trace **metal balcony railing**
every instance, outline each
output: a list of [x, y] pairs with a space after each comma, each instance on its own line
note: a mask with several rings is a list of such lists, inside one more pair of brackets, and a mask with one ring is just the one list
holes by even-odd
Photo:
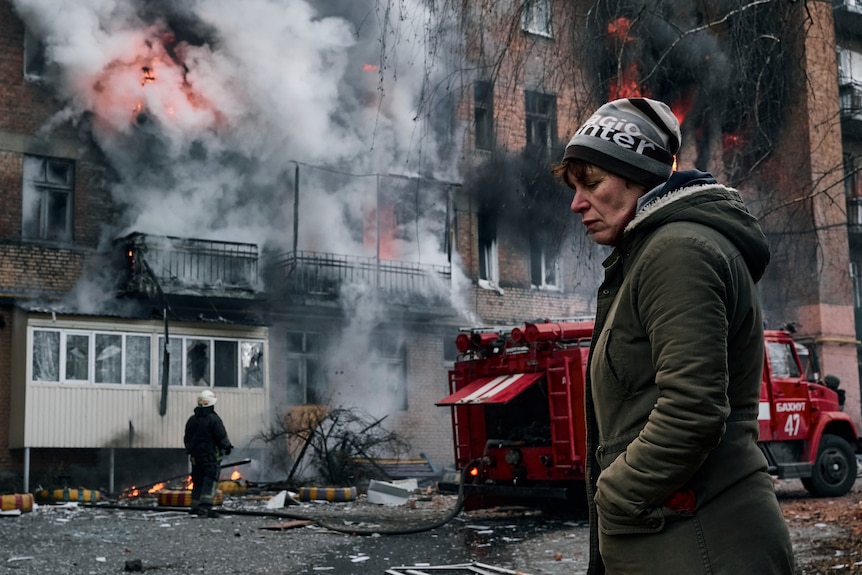
[[399, 303], [406, 300], [419, 301], [448, 300], [450, 289], [451, 267], [390, 260], [382, 260], [372, 257], [350, 256], [318, 252], [300, 251], [281, 254], [276, 261], [277, 268], [283, 270], [284, 288], [292, 293], [314, 295], [337, 296], [342, 286], [349, 284], [360, 284], [375, 288]]
[[133, 233], [118, 241], [123, 243], [132, 273], [132, 282], [149, 273], [146, 269], [147, 265], [163, 291], [170, 292], [185, 290], [205, 290], [209, 292], [256, 291], [259, 285], [258, 268], [258, 247], [254, 244], [162, 236]]

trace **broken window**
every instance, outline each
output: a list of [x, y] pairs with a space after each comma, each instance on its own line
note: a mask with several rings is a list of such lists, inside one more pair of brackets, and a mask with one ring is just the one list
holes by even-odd
[[65, 334], [64, 342], [65, 352], [61, 357], [65, 357], [64, 381], [87, 382], [89, 377], [90, 338], [88, 334]]
[[260, 342], [241, 342], [241, 349], [242, 388], [259, 388], [264, 386], [263, 365], [263, 344]]
[[494, 126], [494, 112], [493, 83], [484, 81], [476, 81], [473, 86], [474, 94], [475, 148], [483, 150], [492, 150], [494, 141], [493, 124]]
[[[97, 332], [54, 330], [34, 328], [32, 332], [32, 381], [63, 381], [108, 384], [148, 385], [161, 383], [164, 352], [164, 337], [158, 337], [158, 381], [151, 380], [153, 335], [115, 332]], [[242, 382], [242, 388], [264, 387], [263, 361], [263, 341], [228, 340], [181, 336], [169, 338], [170, 364], [170, 385], [208, 386], [215, 368], [215, 386], [239, 388], [238, 382]]]
[[499, 282], [496, 215], [486, 212], [478, 215], [478, 238], [479, 260], [479, 278], [495, 285]]
[[553, 37], [551, 23], [551, 0], [524, 0], [522, 8], [522, 29], [527, 32], [548, 37]]
[[122, 383], [122, 334], [95, 334], [95, 383]]
[[210, 341], [201, 339], [186, 339], [186, 385], [193, 386], [209, 386], [211, 381], [210, 350]]
[[289, 405], [316, 405], [329, 403], [328, 391], [321, 378], [321, 334], [302, 332], [287, 332], [287, 399]]
[[556, 132], [556, 96], [528, 90], [525, 93], [526, 135], [527, 145], [546, 149], [550, 152], [553, 145], [553, 139]]
[[33, 81], [41, 78], [44, 72], [46, 63], [46, 58], [45, 45], [29, 27], [25, 29], [24, 46], [24, 75], [25, 79]]
[[37, 330], [33, 332], [32, 357], [32, 381], [55, 382], [59, 382], [60, 350], [60, 331]]
[[71, 160], [25, 155], [23, 161], [23, 195], [22, 210], [23, 214], [22, 235], [25, 239], [36, 239], [56, 241], [72, 241], [72, 196], [74, 180], [74, 164]]
[[559, 259], [544, 239], [538, 234], [531, 234], [530, 242], [531, 254], [530, 260], [531, 268], [531, 284], [534, 288], [543, 289], [560, 289], [561, 285], [560, 278]]

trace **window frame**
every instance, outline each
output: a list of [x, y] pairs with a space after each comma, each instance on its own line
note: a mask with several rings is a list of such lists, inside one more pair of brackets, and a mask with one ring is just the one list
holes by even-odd
[[475, 81], [473, 85], [474, 105], [474, 145], [477, 150], [492, 151], [494, 148], [495, 137], [494, 132], [494, 86], [493, 82], [487, 81]]
[[552, 13], [552, 4], [551, 0], [524, 0], [522, 5], [521, 20], [522, 30], [528, 33], [548, 38], [553, 38]]
[[[299, 330], [285, 330], [286, 364], [285, 368], [287, 404], [292, 405], [320, 405], [328, 400], [325, 396], [326, 391], [322, 385], [321, 370], [322, 356], [321, 349], [324, 344], [324, 335], [319, 332]], [[290, 335], [301, 335], [300, 351], [294, 351], [290, 349]], [[290, 381], [292, 363], [295, 361], [298, 390], [291, 389], [296, 385]], [[317, 345], [315, 350], [309, 352], [309, 335], [317, 338]], [[313, 403], [309, 401], [310, 389], [315, 391], [318, 401]], [[317, 379], [311, 383], [310, 379]], [[312, 369], [308, 369], [311, 364]], [[291, 396], [295, 393], [296, 397]]]
[[[562, 273], [560, 257], [555, 258], [550, 267], [553, 267], [553, 282], [547, 282], [548, 268], [548, 247], [536, 234], [532, 234], [530, 244], [530, 262], [531, 288], [546, 291], [562, 291]], [[540, 281], [536, 283], [536, 264], [538, 264], [538, 270], [540, 274]]]
[[[22, 160], [22, 200], [21, 231], [22, 239], [29, 240], [55, 242], [71, 242], [74, 238], [73, 222], [75, 181], [76, 177], [74, 160], [70, 159], [28, 154], [24, 154]], [[65, 200], [62, 233], [53, 235], [56, 229], [55, 220], [52, 216], [52, 206], [58, 197]], [[52, 181], [50, 174], [56, 171], [61, 166], [66, 175], [66, 182]], [[35, 206], [36, 210], [28, 209], [29, 204]], [[34, 162], [39, 162], [38, 168], [34, 167]]]
[[[29, 325], [27, 339], [27, 375], [29, 384], [49, 384], [90, 385], [98, 387], [128, 387], [149, 388], [161, 385], [164, 334], [130, 330], [90, 329], [45, 327], [40, 325]], [[215, 386], [212, 380], [205, 386], [188, 386], [188, 356], [184, 353], [180, 354], [181, 362], [178, 369], [173, 369], [175, 359], [171, 353], [172, 368], [170, 374], [180, 373], [179, 383], [171, 383], [171, 387], [201, 387], [240, 390], [262, 389], [266, 387], [265, 340], [251, 337], [230, 338], [221, 336], [178, 334], [169, 336], [170, 341], [179, 343], [179, 349], [184, 351], [188, 341], [209, 341], [210, 356], [208, 360], [210, 380], [214, 379], [215, 351], [215, 341], [236, 343], [235, 350], [237, 371], [234, 386]], [[120, 382], [97, 382], [96, 338], [106, 336], [121, 336]], [[58, 333], [57, 380], [34, 380], [36, 332]], [[129, 338], [145, 338], [150, 342], [145, 364], [149, 383], [129, 383], [130, 367], [136, 364], [130, 363]], [[68, 354], [70, 337], [87, 337], [87, 379], [73, 379], [68, 377]], [[259, 346], [260, 360], [256, 368], [260, 370], [261, 386], [247, 386], [241, 353], [244, 344]]]
[[[550, 154], [555, 144], [557, 116], [556, 111], [556, 95], [532, 90], [524, 90], [525, 127], [525, 139], [526, 145], [544, 149]], [[540, 134], [542, 125], [544, 128], [544, 134]], [[545, 140], [540, 142], [541, 138]]]

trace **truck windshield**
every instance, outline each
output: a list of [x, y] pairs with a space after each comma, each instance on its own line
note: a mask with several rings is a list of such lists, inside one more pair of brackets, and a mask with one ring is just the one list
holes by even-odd
[[801, 375], [793, 350], [792, 343], [772, 342], [767, 342], [767, 350], [772, 373], [772, 376], [778, 378], [795, 378]]

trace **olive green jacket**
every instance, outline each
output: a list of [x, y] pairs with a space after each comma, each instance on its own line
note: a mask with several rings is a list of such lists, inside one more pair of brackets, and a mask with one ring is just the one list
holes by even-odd
[[[758, 432], [757, 416], [764, 358], [763, 326], [755, 283], [761, 278], [769, 260], [769, 248], [762, 230], [735, 190], [719, 185], [708, 174], [692, 171], [675, 173], [661, 191], [642, 205], [614, 251], [604, 262], [605, 278], [599, 289], [597, 311], [586, 384], [587, 452], [593, 455], [587, 466], [591, 532], [590, 575], [606, 572], [599, 552], [612, 553], [616, 536], [655, 534], [653, 553], [662, 553], [661, 535], [669, 519], [680, 521], [679, 514], [664, 506], [673, 493], [692, 493], [696, 510], [682, 513], [685, 517], [708, 512], [710, 502], [753, 474], [766, 472], [766, 461], [756, 444]], [[692, 565], [685, 573], [723, 573], [718, 565]], [[651, 557], [643, 557], [644, 573], [650, 573]], [[721, 544], [717, 541], [706, 541], [705, 548]], [[747, 511], [739, 512], [743, 522]]]

